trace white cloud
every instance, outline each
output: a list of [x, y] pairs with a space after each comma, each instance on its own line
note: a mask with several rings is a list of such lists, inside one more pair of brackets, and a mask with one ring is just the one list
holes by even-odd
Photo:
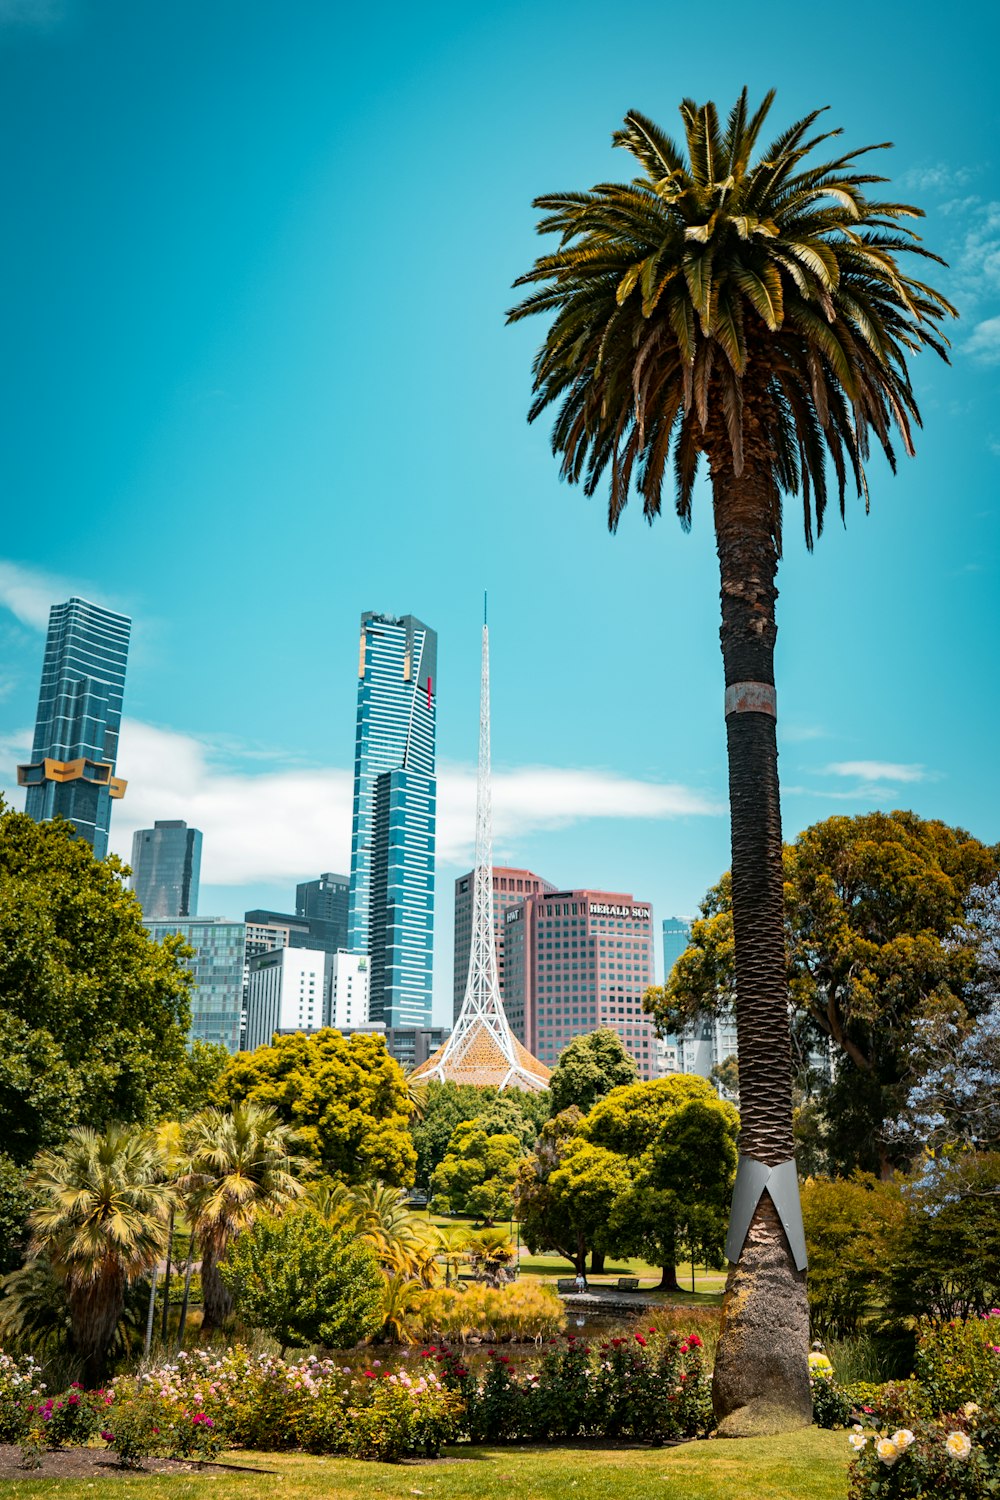
[[[323, 869], [349, 869], [353, 774], [345, 769], [287, 769], [260, 773], [215, 765], [213, 747], [195, 737], [126, 719], [123, 723], [117, 771], [130, 782], [125, 799], [116, 805], [112, 822], [112, 848], [128, 860], [133, 831], [158, 819], [182, 818], [204, 833], [202, 879], [205, 885], [238, 885], [302, 879]], [[513, 850], [517, 839], [537, 830], [555, 828], [588, 818], [651, 819], [713, 815], [724, 809], [704, 795], [677, 784], [644, 781], [598, 770], [531, 767], [495, 772], [493, 794], [497, 847]], [[470, 861], [474, 838], [476, 775], [471, 767], [444, 765], [438, 777], [438, 859], [446, 865]]]
[[73, 582], [0, 558], [0, 606], [6, 607], [21, 623], [42, 631], [47, 630], [50, 606], [74, 596], [80, 597], [112, 607], [99, 591], [78, 581]]
[[897, 181], [902, 188], [919, 192], [935, 191], [941, 189], [953, 189], [967, 183], [972, 175], [968, 167], [954, 168], [942, 162], [914, 167], [903, 172]]
[[889, 781], [907, 783], [920, 782], [931, 778], [923, 765], [894, 763], [871, 760], [832, 763], [825, 768], [825, 774], [862, 779], [866, 782], [880, 782]]
[[778, 725], [778, 736], [787, 743], [805, 742], [828, 737], [828, 732], [820, 726], [814, 725], [800, 725], [784, 723], [779, 718]]
[[966, 352], [981, 362], [989, 364], [1000, 362], [1000, 315], [978, 323], [964, 346]]

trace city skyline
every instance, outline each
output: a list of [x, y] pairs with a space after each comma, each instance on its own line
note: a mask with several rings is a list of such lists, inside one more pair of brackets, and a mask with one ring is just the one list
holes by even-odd
[[[632, 505], [609, 537], [603, 504], [560, 482], [545, 422], [527, 426], [532, 361], [542, 328], [503, 326], [513, 283], [542, 248], [533, 197], [629, 175], [609, 137], [633, 107], [674, 133], [683, 96], [730, 105], [745, 82], [754, 98], [776, 85], [775, 128], [820, 105], [846, 148], [892, 138], [878, 162], [896, 195], [923, 207], [922, 240], [951, 263], [934, 277], [959, 308], [950, 369], [920, 357], [911, 369], [925, 424], [895, 477], [877, 457], [869, 468], [871, 514], [854, 500], [807, 554], [795, 505], [787, 507], [778, 602], [778, 724], [785, 838], [829, 815], [904, 807], [1000, 840], [994, 667], [1000, 555], [998, 372], [1000, 348], [1000, 172], [990, 157], [994, 15], [956, 69], [938, 69], [938, 40], [894, 0], [869, 21], [865, 44], [880, 90], [823, 48], [821, 19], [778, 0], [785, 55], [776, 64], [763, 31], [724, 55], [704, 47], [697, 18], [641, 0], [636, 22], [648, 45], [611, 64], [592, 40], [607, 16], [589, 0], [540, 8], [526, 49], [523, 13], [510, 6], [341, 13], [306, 2], [288, 27], [256, 0], [140, 9], [127, 3], [31, 5], [0, 14], [0, 115], [17, 148], [0, 167], [16, 233], [0, 245], [9, 305], [2, 474], [11, 501], [0, 561], [0, 790], [19, 807], [14, 767], [29, 760], [49, 605], [79, 595], [134, 619], [118, 763], [130, 787], [112, 816], [111, 847], [128, 860], [134, 830], [181, 818], [204, 832], [200, 910], [236, 918], [252, 907], [292, 912], [296, 884], [349, 866], [358, 617], [363, 609], [411, 610], [438, 630], [445, 692], [439, 703], [434, 1021], [451, 1020], [452, 887], [471, 864], [481, 590], [491, 591], [495, 862], [541, 871], [560, 887], [642, 891], [658, 915], [689, 915], [730, 863], [716, 565], [707, 485], [699, 484], [688, 536], [669, 511], [651, 529]], [[396, 170], [400, 139], [423, 171]], [[363, 268], [353, 227], [361, 216], [368, 235]], [[736, 28], [742, 13], [724, 3], [719, 22]], [[476, 117], [478, 130], [455, 134], [454, 119]], [[912, 80], [935, 77], [931, 103]]]

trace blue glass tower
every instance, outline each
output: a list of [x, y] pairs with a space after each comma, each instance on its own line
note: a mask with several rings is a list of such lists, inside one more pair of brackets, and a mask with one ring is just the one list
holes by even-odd
[[115, 776], [131, 619], [78, 598], [51, 607], [31, 762], [18, 767], [18, 784], [27, 788], [25, 811], [39, 823], [61, 815], [74, 825], [79, 836], [91, 843], [96, 858], [106, 857], [112, 799], [123, 797], [126, 783]]
[[368, 612], [362, 615], [361, 630], [348, 930], [348, 948], [370, 956], [369, 1020], [384, 1022], [387, 1028], [429, 1026], [431, 1017], [436, 817], [435, 735], [437, 692], [437, 634], [414, 616], [395, 617]]

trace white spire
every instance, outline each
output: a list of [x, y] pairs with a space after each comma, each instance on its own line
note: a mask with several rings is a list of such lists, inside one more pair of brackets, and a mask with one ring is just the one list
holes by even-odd
[[484, 599], [478, 773], [476, 811], [476, 845], [471, 942], [468, 975], [463, 1003], [453, 1031], [441, 1051], [418, 1070], [421, 1078], [459, 1079], [459, 1075], [487, 1068], [501, 1073], [500, 1088], [510, 1085], [537, 1090], [547, 1085], [547, 1071], [514, 1039], [505, 1014], [499, 985], [495, 936], [492, 873], [492, 805], [490, 723], [489, 644]]

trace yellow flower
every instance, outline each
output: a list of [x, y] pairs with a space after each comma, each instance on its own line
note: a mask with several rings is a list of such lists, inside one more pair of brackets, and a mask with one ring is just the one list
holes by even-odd
[[852, 1447], [856, 1454], [861, 1452], [867, 1444], [867, 1436], [863, 1433], [852, 1432], [848, 1438], [849, 1443]]
[[892, 1434], [892, 1441], [901, 1451], [905, 1451], [915, 1440], [914, 1434], [909, 1429], [901, 1429]]
[[945, 1446], [950, 1456], [957, 1459], [964, 1459], [969, 1456], [972, 1446], [971, 1441], [966, 1433], [958, 1431], [950, 1432], [945, 1441]]
[[963, 1415], [968, 1419], [980, 1414], [981, 1408], [977, 1403], [970, 1401], [965, 1404], [962, 1409]]
[[876, 1454], [882, 1463], [890, 1467], [896, 1462], [900, 1455], [900, 1450], [892, 1439], [883, 1436], [876, 1444]]

